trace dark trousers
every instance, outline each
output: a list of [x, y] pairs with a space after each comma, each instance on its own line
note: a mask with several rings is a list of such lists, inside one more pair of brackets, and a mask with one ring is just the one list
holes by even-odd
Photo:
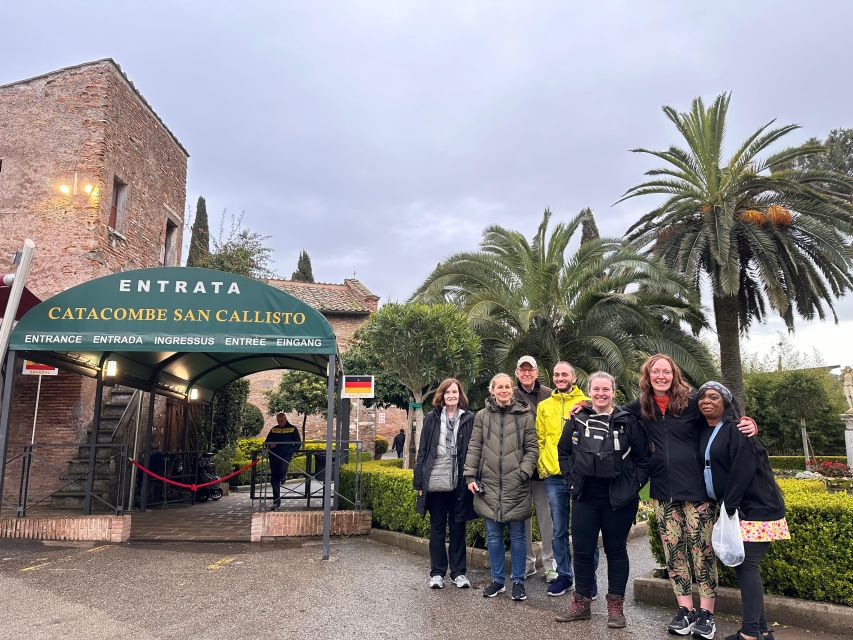
[[276, 508], [280, 507], [281, 502], [280, 493], [280, 486], [282, 482], [286, 477], [292, 456], [292, 452], [279, 458], [272, 450], [270, 453], [270, 482], [272, 491], [273, 505]]
[[402, 449], [398, 449], [396, 453], [397, 453], [397, 457], [398, 459], [403, 458], [403, 453], [404, 453]]
[[629, 574], [629, 560], [627, 550], [627, 538], [637, 513], [639, 500], [636, 499], [624, 507], [615, 510], [609, 507], [599, 507], [573, 500], [571, 513], [573, 557], [576, 593], [585, 597], [593, 596], [596, 564], [594, 557], [598, 544], [599, 533], [601, 533], [605, 553], [607, 557], [608, 593], [613, 595], [624, 596]]
[[430, 529], [429, 548], [431, 565], [430, 576], [445, 576], [448, 568], [448, 551], [445, 546], [445, 533], [449, 524], [449, 563], [451, 580], [466, 573], [466, 546], [465, 535], [466, 527], [465, 522], [456, 522], [457, 500], [455, 491], [446, 492], [427, 492], [426, 506], [430, 516]]
[[742, 564], [734, 567], [736, 578], [741, 592], [742, 610], [742, 623], [741, 630], [744, 634], [754, 637], [758, 637], [760, 633], [768, 630], [768, 625], [764, 609], [764, 590], [763, 583], [758, 566], [769, 548], [770, 542], [744, 542], [745, 558]]

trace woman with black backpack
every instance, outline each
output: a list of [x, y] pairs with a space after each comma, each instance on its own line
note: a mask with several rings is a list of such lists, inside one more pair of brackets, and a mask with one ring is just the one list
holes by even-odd
[[575, 586], [572, 602], [567, 613], [555, 619], [559, 622], [589, 619], [595, 572], [594, 553], [601, 533], [608, 566], [607, 627], [620, 628], [626, 626], [623, 605], [629, 570], [627, 539], [638, 510], [640, 489], [645, 485], [648, 477], [646, 452], [647, 444], [644, 431], [632, 414], [614, 407], [615, 379], [610, 374], [600, 371], [589, 376], [587, 395], [592, 399], [591, 406], [583, 406], [565, 425], [558, 446], [558, 460], [572, 500], [571, 515]]

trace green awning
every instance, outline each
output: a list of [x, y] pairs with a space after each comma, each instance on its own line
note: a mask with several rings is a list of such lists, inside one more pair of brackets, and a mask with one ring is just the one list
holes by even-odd
[[190, 388], [197, 388], [201, 399], [209, 398], [214, 390], [234, 380], [259, 371], [282, 368], [302, 370], [326, 377], [329, 355], [337, 355], [337, 345], [331, 326], [321, 313], [291, 295], [262, 282], [233, 274], [200, 268], [165, 267], [116, 273], [84, 283], [49, 298], [27, 312], [12, 333], [10, 347], [29, 359], [53, 365], [95, 378], [111, 359], [117, 363], [115, 382], [178, 397], [185, 397]]

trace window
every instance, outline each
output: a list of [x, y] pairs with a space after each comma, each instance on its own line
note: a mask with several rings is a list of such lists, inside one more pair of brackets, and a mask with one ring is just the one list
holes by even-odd
[[127, 188], [127, 184], [121, 181], [119, 178], [115, 177], [113, 187], [108, 224], [109, 227], [116, 230], [120, 230], [124, 227], [126, 214]]
[[166, 221], [165, 238], [163, 250], [163, 266], [177, 266], [177, 238], [178, 224], [171, 219], [167, 217]]

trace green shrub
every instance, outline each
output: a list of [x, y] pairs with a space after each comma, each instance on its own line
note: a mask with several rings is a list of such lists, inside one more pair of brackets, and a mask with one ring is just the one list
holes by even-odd
[[[429, 515], [421, 517], [415, 510], [417, 493], [413, 487], [413, 471], [402, 469], [402, 460], [394, 459], [368, 462], [362, 465], [360, 479], [360, 509], [372, 510], [372, 523], [374, 527], [428, 538], [430, 527]], [[355, 499], [356, 469], [354, 465], [345, 465], [341, 467], [340, 480], [340, 492], [351, 504]], [[466, 545], [484, 549], [486, 538], [484, 521], [480, 518], [467, 522], [466, 533]], [[537, 518], [533, 516], [533, 540], [540, 540]], [[506, 544], [508, 549], [508, 538]]]
[[264, 426], [264, 418], [260, 408], [250, 402], [246, 402], [243, 408], [241, 419], [241, 433], [244, 438], [253, 437], [260, 433]]
[[[786, 498], [786, 517], [791, 534], [791, 540], [773, 542], [761, 565], [761, 572], [767, 592], [787, 596], [853, 606], [853, 496], [841, 493], [828, 494], [822, 480], [809, 480], [779, 479], [778, 482]], [[658, 531], [656, 518], [650, 514], [648, 532], [652, 552], [657, 562], [664, 567], [664, 554]], [[721, 586], [737, 586], [733, 570], [718, 563]]]
[[375, 453], [380, 455], [386, 453], [389, 447], [389, 444], [387, 439], [380, 435], [375, 437]]
[[[795, 470], [804, 471], [806, 468], [804, 456], [769, 456], [772, 469], [777, 471], [786, 470]], [[830, 462], [842, 462], [846, 464], [846, 456], [816, 456], [815, 459], [818, 463], [827, 461]]]
[[[235, 453], [231, 461], [234, 471], [250, 463], [254, 455], [263, 450], [264, 438], [244, 438], [237, 441]], [[298, 453], [292, 459], [289, 468], [289, 472], [305, 472], [305, 458], [304, 453]], [[231, 486], [247, 485], [251, 483], [251, 469], [247, 469], [230, 481]], [[304, 450], [326, 450], [326, 443], [310, 442], [303, 445]], [[369, 452], [363, 452], [359, 455], [362, 463], [373, 459]], [[351, 460], [356, 451], [356, 444], [349, 444]], [[333, 442], [333, 451], [335, 446]]]

